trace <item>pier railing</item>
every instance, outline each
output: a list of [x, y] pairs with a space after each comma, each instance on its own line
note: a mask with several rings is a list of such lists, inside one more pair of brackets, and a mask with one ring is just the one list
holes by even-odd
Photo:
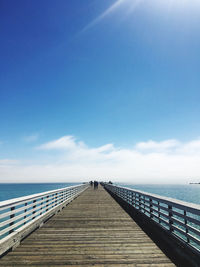
[[144, 192], [123, 187], [113, 185], [106, 183], [101, 184], [110, 192], [127, 203], [134, 208], [139, 212], [146, 216], [168, 232], [171, 236], [172, 235], [177, 238], [187, 246], [193, 249], [199, 253], [200, 251], [200, 205], [195, 204], [181, 201], [174, 199]]
[[88, 184], [80, 184], [82, 185], [73, 186], [41, 193], [35, 194], [0, 202], [0, 255], [9, 249], [18, 245], [22, 239], [35, 229], [40, 226], [52, 216], [63, 208], [66, 204], [72, 200], [85, 190], [88, 186]]

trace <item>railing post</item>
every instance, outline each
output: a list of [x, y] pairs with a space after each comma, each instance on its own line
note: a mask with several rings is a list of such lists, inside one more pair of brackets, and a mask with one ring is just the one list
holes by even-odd
[[126, 190], [124, 190], [125, 196], [125, 200], [127, 204], [128, 202], [128, 191]]
[[172, 209], [172, 205], [168, 205], [168, 209], [169, 213], [168, 212], [169, 216], [169, 230], [171, 234], [173, 232], [172, 223], [173, 225], [172, 214], [173, 216]]
[[[89, 185], [83, 186], [74, 186], [67, 188], [59, 189], [31, 195], [11, 200], [0, 202], [0, 242], [5, 236], [9, 241], [5, 243], [8, 248], [14, 247], [20, 242], [21, 238], [25, 236], [30, 230], [25, 231], [21, 237], [17, 232], [29, 228], [34, 229], [41, 226], [48, 216], [49, 215], [53, 215], [59, 209], [54, 209], [55, 204], [59, 205], [61, 211], [63, 201], [67, 198], [68, 199], [68, 195], [73, 196], [82, 191]], [[40, 217], [39, 222], [36, 223], [34, 222], [37, 217]], [[3, 248], [4, 249], [0, 243], [0, 254]], [[17, 241], [19, 237], [19, 242]]]
[[71, 188], [69, 192], [70, 198], [72, 197], [72, 190]]
[[42, 215], [42, 211], [43, 207], [42, 209], [43, 201], [43, 196], [41, 199], [42, 201], [40, 205], [41, 205], [40, 211], [41, 209], [40, 215]]
[[64, 200], [68, 199], [67, 198], [67, 190], [65, 190], [64, 193]]
[[152, 198], [149, 199], [150, 203], [150, 217], [152, 220], [153, 216], [153, 203]]
[[191, 242], [190, 241], [189, 237], [188, 236], [187, 220], [186, 217], [187, 215], [186, 210], [184, 210], [184, 214], [185, 218], [184, 217], [185, 229], [186, 233], [187, 243]]
[[159, 224], [161, 224], [160, 215], [160, 202], [158, 200], [158, 214]]
[[136, 209], [136, 193], [134, 191], [133, 204], [134, 202], [134, 206]]
[[57, 206], [58, 198], [58, 193], [56, 191], [55, 198], [55, 206]]
[[69, 197], [73, 197], [74, 193], [74, 192], [73, 188], [70, 192], [71, 192], [71, 196]]
[[117, 196], [117, 189], [118, 188], [114, 187], [114, 192]]
[[70, 197], [70, 192], [71, 191], [67, 190], [67, 196], [68, 200]]
[[146, 202], [146, 198], [147, 197], [143, 196], [143, 206], [144, 210], [143, 211], [145, 215], [146, 213], [146, 205], [145, 207]]
[[[26, 219], [26, 215], [27, 209], [24, 210], [25, 213], [24, 220]], [[27, 202], [26, 201], [25, 206], [27, 206]], [[26, 223], [26, 221], [24, 221], [24, 226]]]
[[[34, 210], [36, 207], [36, 205], [34, 205], [33, 208], [34, 211], [31, 213], [33, 214], [37, 211]], [[36, 203], [36, 200], [34, 200], [33, 203]], [[32, 220], [36, 218], [34, 217], [32, 217]]]
[[47, 195], [46, 199], [47, 197], [46, 204], [46, 211], [48, 211], [48, 209], [49, 203], [48, 205], [49, 199], [49, 195]]
[[129, 204], [132, 205], [132, 193], [133, 192], [129, 191]]
[[134, 192], [131, 192], [131, 206], [134, 206]]
[[[10, 219], [15, 217], [15, 214], [11, 214], [10, 217]], [[14, 211], [15, 209], [15, 207], [11, 207], [11, 211]], [[9, 232], [9, 234], [13, 232], [15, 230], [11, 229]], [[12, 222], [8, 225], [11, 226], [15, 223], [13, 222]]]
[[127, 192], [128, 198], [127, 202], [128, 200], [128, 204], [132, 203], [129, 201], [131, 200], [130, 191], [128, 190]]
[[141, 196], [142, 195], [138, 194], [139, 202], [139, 209], [141, 212]]
[[63, 201], [63, 191], [61, 192], [61, 196], [60, 200], [61, 202], [60, 203], [64, 202]]

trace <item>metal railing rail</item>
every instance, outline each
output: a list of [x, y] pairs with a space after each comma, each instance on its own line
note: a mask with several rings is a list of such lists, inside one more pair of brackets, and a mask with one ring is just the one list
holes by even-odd
[[101, 184], [109, 191], [123, 200], [153, 221], [163, 228], [169, 233], [180, 240], [186, 245], [190, 247], [196, 251], [200, 252], [200, 205], [195, 204], [186, 202], [171, 198], [161, 196], [154, 194], [150, 194], [142, 191], [134, 190], [129, 188], [117, 186], [106, 183]]
[[[24, 239], [24, 234], [19, 237], [20, 231], [26, 232], [26, 224], [27, 228], [31, 228], [31, 232], [40, 225], [46, 220], [58, 211], [62, 209], [65, 205], [85, 190], [89, 185], [88, 183], [83, 184], [64, 188], [26, 196], [18, 198], [8, 200], [0, 202], [0, 255], [13, 245], [16, 241], [19, 242], [23, 237]], [[8, 241], [10, 237], [13, 242]], [[17, 239], [16, 237], [17, 233], [18, 235]], [[39, 224], [35, 222], [39, 222]]]

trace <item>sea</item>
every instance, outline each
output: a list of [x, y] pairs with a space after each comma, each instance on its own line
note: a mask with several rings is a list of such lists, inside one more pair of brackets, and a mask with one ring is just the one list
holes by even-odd
[[[134, 189], [163, 196], [169, 197], [192, 203], [200, 204], [200, 184], [173, 185], [165, 185], [135, 184], [117, 184], [117, 185]], [[75, 185], [78, 183], [6, 183], [0, 183], [0, 201], [6, 200], [19, 197], [37, 193], [41, 193], [47, 191], [63, 188]]]
[[200, 184], [196, 184], [176, 185], [150, 184], [140, 184], [142, 185], [137, 184], [133, 185], [134, 184], [117, 184], [120, 186], [127, 187], [133, 189], [142, 191], [168, 197], [180, 200], [187, 202], [198, 204], [200, 204]]
[[77, 185], [77, 183], [0, 183], [0, 201], [2, 201], [14, 198], [25, 196], [33, 194], [40, 193], [53, 190], [59, 189], [75, 185]]

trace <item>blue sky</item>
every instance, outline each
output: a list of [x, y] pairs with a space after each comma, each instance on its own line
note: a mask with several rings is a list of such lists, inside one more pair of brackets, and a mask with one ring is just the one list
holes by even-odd
[[[190, 176], [195, 179], [200, 176], [199, 162], [200, 112], [200, 5], [197, 0], [150, 0], [120, 0], [116, 1], [98, 0], [71, 0], [67, 1], [39, 0], [32, 1], [22, 0], [1, 0], [0, 7], [0, 142], [0, 181], [32, 181], [37, 178], [46, 181], [52, 181], [56, 178], [61, 181], [78, 180], [91, 176], [107, 176], [122, 181], [163, 182], [166, 176], [178, 182], [184, 177]], [[177, 162], [173, 155], [178, 153], [180, 169], [175, 167], [168, 174], [164, 166], [157, 172], [156, 167], [164, 155], [176, 166]], [[182, 163], [191, 161], [192, 165], [188, 165], [188, 172], [181, 170]], [[143, 169], [136, 172], [131, 166], [135, 163]], [[92, 157], [86, 162], [82, 159], [92, 151]], [[129, 153], [136, 153], [139, 158], [131, 157]], [[181, 161], [181, 157], [188, 156], [189, 160]], [[123, 165], [123, 160], [129, 163]], [[147, 167], [152, 164], [155, 168]], [[154, 155], [151, 159], [145, 158]], [[125, 168], [130, 170], [127, 174]], [[141, 158], [140, 165], [137, 161]], [[119, 169], [116, 173], [116, 165]]]

